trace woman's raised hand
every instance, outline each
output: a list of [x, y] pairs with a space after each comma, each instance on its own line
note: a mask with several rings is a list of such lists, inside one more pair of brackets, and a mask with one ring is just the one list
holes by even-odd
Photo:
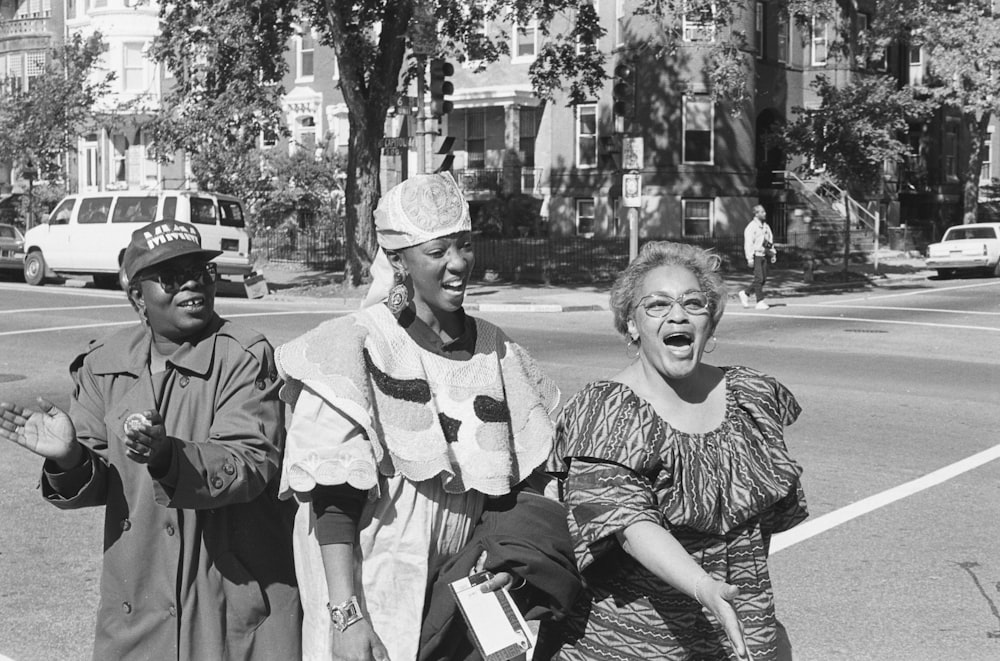
[[0, 403], [0, 437], [15, 443], [47, 459], [53, 460], [61, 469], [66, 470], [75, 466], [80, 462], [82, 449], [75, 437], [75, 429], [68, 415], [46, 399], [38, 398], [39, 411], [34, 411], [9, 403]]

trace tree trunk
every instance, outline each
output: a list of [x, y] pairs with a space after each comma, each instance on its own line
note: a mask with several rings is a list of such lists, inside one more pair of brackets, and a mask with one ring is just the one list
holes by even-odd
[[968, 159], [963, 187], [963, 224], [974, 223], [977, 219], [980, 173], [982, 165], [982, 156], [981, 149], [985, 141], [989, 139], [988, 128], [990, 123], [991, 113], [985, 112], [977, 119], [974, 113], [966, 113], [964, 118], [970, 132]]
[[345, 232], [346, 254], [345, 281], [354, 286], [359, 286], [367, 275], [377, 248], [375, 235], [373, 213], [381, 192], [380, 183], [380, 168], [381, 140], [384, 135], [384, 124], [380, 121], [372, 121], [367, 114], [363, 117], [350, 116], [350, 131], [345, 198]]

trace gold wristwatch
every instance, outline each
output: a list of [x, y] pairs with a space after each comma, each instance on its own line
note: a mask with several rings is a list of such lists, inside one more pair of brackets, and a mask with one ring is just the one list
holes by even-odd
[[332, 606], [329, 602], [327, 605], [331, 620], [335, 628], [342, 633], [350, 626], [364, 619], [364, 617], [356, 597], [352, 596], [349, 600], [338, 606]]

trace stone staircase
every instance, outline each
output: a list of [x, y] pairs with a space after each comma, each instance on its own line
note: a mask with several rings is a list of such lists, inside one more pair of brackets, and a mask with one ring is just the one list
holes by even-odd
[[777, 171], [778, 175], [789, 192], [788, 207], [794, 211], [793, 216], [800, 222], [789, 222], [787, 229], [789, 240], [795, 247], [835, 259], [842, 259], [844, 248], [844, 226], [847, 218], [846, 207], [851, 209], [850, 253], [870, 254], [876, 250], [875, 233], [876, 218], [866, 205], [849, 196], [827, 176], [821, 175], [809, 178], [803, 178], [790, 171]]

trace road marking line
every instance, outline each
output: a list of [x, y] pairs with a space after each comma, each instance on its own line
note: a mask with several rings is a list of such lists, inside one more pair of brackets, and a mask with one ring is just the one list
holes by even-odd
[[805, 522], [786, 532], [775, 534], [771, 541], [770, 552], [772, 554], [850, 521], [931, 487], [936, 486], [973, 469], [1000, 458], [1000, 445], [997, 445], [916, 479], [902, 484], [811, 520]]
[[849, 303], [857, 301], [863, 301], [908, 296], [913, 296], [948, 291], [953, 291], [974, 288], [994, 286], [1000, 285], [1000, 281], [963, 285], [957, 285], [949, 287], [934, 288], [915, 291], [893, 293], [891, 294], [873, 295], [841, 301], [838, 303]]
[[70, 306], [43, 308], [32, 308], [9, 310], [4, 311], [5, 314], [42, 312], [55, 311], [84, 310], [108, 308], [129, 308], [130, 306], [126, 304], [119, 304], [115, 305], [109, 304], [107, 305], [75, 306]]
[[975, 311], [947, 309], [904, 307], [891, 306], [869, 305], [833, 304], [829, 303], [789, 303], [787, 307], [808, 307], [839, 308], [873, 310], [900, 311], [931, 312], [970, 315], [1000, 316], [1000, 312]]
[[[92, 328], [110, 327], [137, 324], [135, 320], [120, 322], [108, 322], [67, 326], [26, 329], [0, 332], [0, 337], [5, 336], [24, 335], [69, 330], [80, 330]], [[284, 311], [235, 314], [227, 315], [223, 318], [230, 318], [264, 316], [295, 315], [312, 315], [321, 314], [333, 316], [337, 314], [347, 314], [347, 312], [341, 312], [325, 310], [298, 310], [294, 311]]]
[[1000, 332], [1000, 328], [954, 324], [946, 324], [927, 322], [918, 322], [895, 320], [883, 320], [849, 317], [838, 317], [818, 315], [802, 315], [746, 312], [736, 312], [735, 316], [748, 316], [769, 317], [773, 319], [793, 319], [812, 320], [847, 321], [864, 323], [915, 326], [969, 330], [977, 330], [995, 332]]

